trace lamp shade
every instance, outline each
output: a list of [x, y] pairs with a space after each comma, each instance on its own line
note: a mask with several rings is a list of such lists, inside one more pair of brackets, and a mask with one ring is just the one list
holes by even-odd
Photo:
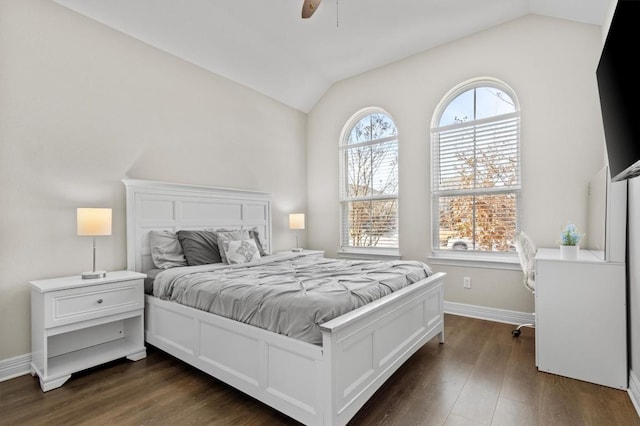
[[112, 221], [112, 209], [108, 208], [77, 208], [77, 236], [106, 236], [111, 235]]
[[298, 229], [305, 229], [305, 217], [304, 213], [295, 213], [289, 215], [289, 228], [294, 230]]

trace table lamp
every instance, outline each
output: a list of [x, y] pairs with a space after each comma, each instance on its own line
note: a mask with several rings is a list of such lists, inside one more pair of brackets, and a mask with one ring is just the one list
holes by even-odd
[[[289, 215], [289, 229], [297, 231], [305, 229], [305, 217], [304, 213], [294, 213]], [[300, 248], [298, 237], [298, 232], [296, 232], [296, 248], [293, 248], [292, 251], [297, 252], [302, 252], [304, 248]]]
[[86, 272], [82, 273], [82, 278], [86, 279], [106, 277], [106, 271], [96, 271], [96, 236], [107, 236], [111, 235], [112, 221], [112, 209], [108, 208], [77, 208], [77, 236], [91, 236], [93, 241], [93, 268], [91, 272]]

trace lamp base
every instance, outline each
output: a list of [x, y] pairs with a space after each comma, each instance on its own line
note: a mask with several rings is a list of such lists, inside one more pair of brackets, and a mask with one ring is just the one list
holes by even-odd
[[90, 272], [83, 272], [81, 276], [82, 276], [82, 279], [91, 279], [102, 278], [106, 277], [106, 271], [92, 271]]
[[291, 248], [292, 252], [300, 253], [304, 251], [304, 249], [302, 248], [292, 248], [292, 250]]

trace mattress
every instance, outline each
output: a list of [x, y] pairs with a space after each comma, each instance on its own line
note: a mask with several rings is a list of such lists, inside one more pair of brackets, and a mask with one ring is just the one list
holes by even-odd
[[173, 268], [158, 272], [153, 283], [153, 295], [157, 297], [209, 312], [317, 345], [322, 343], [320, 325], [330, 320], [432, 275], [432, 271], [425, 263], [417, 261], [372, 261], [333, 259], [289, 253], [281, 253], [263, 257], [258, 261], [239, 265], [217, 264]]

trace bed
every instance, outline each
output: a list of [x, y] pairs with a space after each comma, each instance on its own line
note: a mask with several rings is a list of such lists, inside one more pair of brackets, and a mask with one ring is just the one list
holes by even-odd
[[[149, 294], [145, 295], [145, 338], [146, 342], [215, 377], [298, 421], [308, 425], [345, 425], [383, 383], [414, 353], [424, 344], [435, 337], [444, 343], [443, 286], [444, 273], [435, 273], [318, 325], [319, 342], [311, 343]], [[266, 252], [271, 252], [271, 194], [260, 192], [129, 179], [125, 179], [127, 223], [127, 269], [145, 273], [155, 269], [148, 237], [152, 231], [170, 231], [216, 229], [251, 229], [257, 232]], [[294, 255], [273, 255], [283, 262], [305, 262]]]

